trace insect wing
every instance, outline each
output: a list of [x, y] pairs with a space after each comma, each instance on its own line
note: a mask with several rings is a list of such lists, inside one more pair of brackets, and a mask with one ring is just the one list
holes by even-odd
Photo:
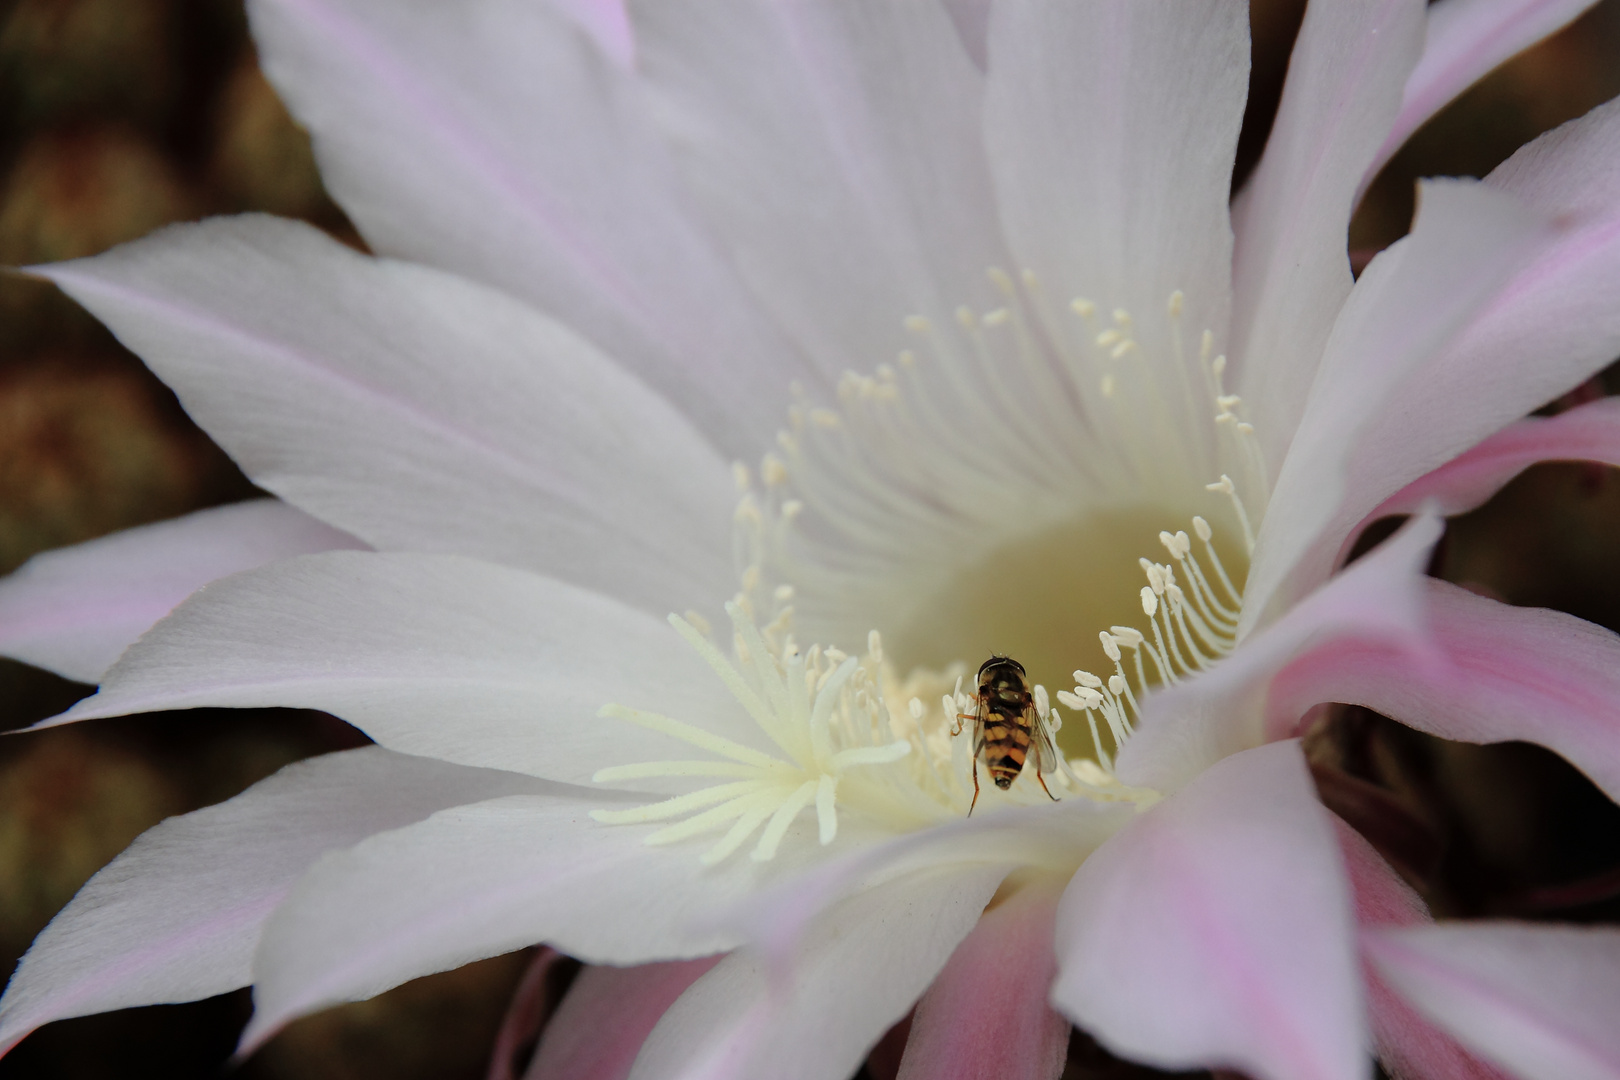
[[986, 700], [983, 695], [976, 695], [976, 701], [974, 712], [972, 755], [976, 758], [983, 753], [986, 743], [986, 729], [988, 706]]
[[1030, 724], [1031, 734], [1030, 754], [1038, 775], [1058, 771], [1060, 761], [1053, 736], [1048, 726], [1048, 721], [1040, 715], [1037, 709], [1032, 706], [1025, 715]]

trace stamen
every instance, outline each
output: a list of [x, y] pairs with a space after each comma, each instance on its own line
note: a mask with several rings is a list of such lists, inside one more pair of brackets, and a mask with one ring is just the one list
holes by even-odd
[[623, 719], [654, 731], [680, 739], [700, 748], [732, 758], [736, 761], [757, 768], [771, 767], [777, 762], [768, 755], [741, 745], [708, 731], [653, 713], [610, 704], [599, 709], [598, 716]]
[[[725, 826], [728, 831], [699, 858], [708, 866], [731, 856], [755, 833], [761, 833], [750, 857], [762, 861], [772, 858], [798, 815], [814, 803], [821, 843], [830, 843], [837, 835], [840, 792], [849, 788], [857, 804], [926, 817], [944, 812], [943, 802], [908, 772], [897, 776], [891, 769], [925, 743], [920, 735], [895, 740], [889, 729], [886, 706], [871, 674], [882, 666], [882, 640], [875, 631], [868, 635], [866, 657], [855, 657], [818, 644], [802, 651], [787, 637], [776, 647], [759, 631], [740, 600], [726, 606], [733, 623], [736, 662], [729, 661], [685, 620], [673, 617], [670, 622], [722, 680], [766, 736], [787, 756], [783, 759], [660, 714], [613, 705], [604, 706], [601, 715], [627, 721], [719, 755], [717, 760], [657, 761], [606, 767], [595, 774], [596, 782], [689, 777], [737, 779], [632, 809], [594, 811], [593, 818], [607, 824], [631, 824], [685, 818], [650, 833], [644, 843], [669, 844]], [[913, 720], [920, 719], [921, 701], [913, 698]], [[779, 602], [793, 595], [777, 589], [773, 594]]]
[[698, 835], [739, 819], [746, 819], [760, 809], [771, 804], [777, 794], [770, 786], [766, 788], [731, 799], [708, 810], [658, 830], [646, 837], [644, 843], [655, 846], [671, 843]]
[[1247, 550], [1251, 555], [1254, 549], [1255, 537], [1248, 516], [1241, 500], [1237, 494], [1235, 485], [1229, 475], [1223, 474], [1217, 482], [1205, 485], [1206, 490], [1223, 493], [1229, 497], [1241, 525]]
[[704, 761], [673, 761], [669, 762], [652, 762], [606, 767], [595, 772], [592, 777], [593, 782], [604, 783], [648, 778], [688, 776], [717, 777], [731, 776], [750, 777], [757, 775], [760, 767], [738, 763]]
[[838, 781], [835, 776], [823, 774], [819, 779], [815, 800], [819, 831], [819, 840], [822, 846], [829, 845], [836, 836], [837, 828], [837, 820], [835, 812], [835, 795]]
[[[1147, 624], [1148, 636], [1134, 627], [1115, 625], [1098, 634], [1104, 652], [1116, 670], [1105, 682], [1090, 671], [1074, 670], [1074, 690], [1057, 693], [1061, 704], [1086, 714], [1098, 767], [1102, 776], [1112, 777], [1111, 759], [1100, 741], [1096, 715], [1101, 712], [1117, 750], [1130, 736], [1141, 713], [1136, 695], [1150, 686], [1143, 660], [1144, 653], [1152, 660], [1159, 683], [1174, 684], [1194, 672], [1205, 670], [1234, 648], [1238, 613], [1225, 605], [1211, 587], [1186, 531], [1160, 531], [1158, 541], [1173, 559], [1173, 566], [1142, 558], [1137, 563], [1149, 583], [1139, 588], [1138, 597]], [[1206, 548], [1204, 554], [1240, 608], [1242, 594], [1233, 588], [1213, 546], [1214, 530], [1202, 516], [1192, 517], [1192, 529]], [[1134, 682], [1126, 675], [1123, 651], [1128, 647], [1133, 653]], [[1190, 591], [1182, 589], [1175, 566], [1185, 569]], [[1227, 477], [1212, 487], [1225, 492], [1231, 481]]]
[[814, 798], [818, 789], [818, 781], [808, 780], [797, 787], [775, 812], [762, 834], [751, 856], [754, 861], [767, 861], [773, 858], [792, 821]]
[[768, 783], [759, 779], [715, 786], [640, 807], [618, 810], [597, 809], [589, 812], [593, 820], [609, 824], [626, 824], [660, 820], [686, 813], [691, 810], [724, 802], [759, 791]]
[[[1091, 506], [1176, 505], [1213, 473], [1247, 551], [1255, 544], [1250, 512], [1264, 511], [1267, 475], [1242, 400], [1221, 386], [1226, 364], [1209, 329], [1199, 330], [1197, 356], [1183, 356], [1187, 296], [1179, 289], [1139, 311], [1076, 296], [1064, 314], [1028, 269], [1014, 275], [992, 265], [993, 306], [913, 315], [904, 321], [912, 345], [865, 374], [846, 372], [826, 405], [796, 387], [778, 443], [754, 465], [732, 468], [740, 493], [732, 532], [741, 591], [726, 608], [733, 625], [731, 654], [694, 612], [671, 623], [717, 674], [761, 733], [757, 749], [662, 716], [614, 707], [603, 713], [697, 746], [714, 759], [643, 762], [601, 770], [602, 783], [648, 779], [723, 781], [603, 820], [679, 820], [657, 830], [653, 843], [720, 830], [704, 861], [724, 860], [753, 838], [752, 859], [770, 860], [813, 803], [821, 842], [834, 840], [840, 808], [917, 822], [959, 812], [971, 773], [972, 736], [950, 740], [947, 733], [977, 711], [959, 677], [948, 695], [943, 672], [901, 690], [877, 631], [868, 633], [861, 657], [794, 639], [795, 619], [845, 635], [852, 629], [831, 606], [855, 596], [873, 612], [917, 610], [921, 588], [938, 589], [951, 570], [991, 556], [1012, 528], [1032, 534], [1085, 516]], [[1173, 684], [1231, 652], [1243, 597], [1215, 550], [1210, 522], [1194, 517], [1199, 552], [1185, 530], [1157, 534], [1170, 562], [1141, 561], [1144, 627], [1114, 626], [1098, 635], [1113, 674], [1075, 672], [1076, 686], [1055, 694], [1064, 709], [1085, 713], [1097, 765], [1060, 756], [1046, 771], [1077, 787], [1114, 784], [1111, 763], [1140, 720], [1139, 699], [1155, 684]], [[1034, 686], [1035, 711], [1051, 731], [1063, 722], [1044, 687]], [[1113, 739], [1101, 741], [1100, 713]], [[794, 523], [813, 514], [813, 529]]]

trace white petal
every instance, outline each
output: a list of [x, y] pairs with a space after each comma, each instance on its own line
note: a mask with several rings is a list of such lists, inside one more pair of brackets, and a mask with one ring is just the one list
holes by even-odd
[[322, 709], [343, 717], [389, 748], [470, 765], [514, 770], [565, 781], [586, 782], [596, 769], [614, 763], [692, 757], [689, 745], [595, 714], [610, 701], [674, 715], [734, 737], [747, 738], [747, 721], [720, 681], [664, 621], [588, 592], [537, 575], [456, 557], [401, 554], [334, 553], [291, 560], [228, 578], [195, 595], [132, 647], [107, 675], [101, 690], [49, 724], [173, 708], [286, 706]]
[[[763, 316], [714, 243], [687, 215], [671, 185], [672, 172], [628, 74], [547, 4], [513, 0], [402, 4], [392, 0], [255, 0], [248, 8], [266, 72], [313, 137], [324, 180], [376, 252], [435, 265], [493, 285], [563, 318], [680, 403], [734, 454], [753, 453], [781, 421], [776, 413], [789, 381], [807, 370]], [[594, 28], [612, 31], [612, 12]]]
[[44, 930], [18, 968], [0, 1004], [0, 1053], [45, 1021], [131, 1006], [193, 1000], [222, 993], [250, 982], [250, 962], [262, 926], [299, 875], [325, 851], [350, 845], [376, 832], [418, 821], [447, 806], [548, 787], [544, 782], [510, 773], [465, 768], [368, 747], [293, 764], [225, 803], [169, 819], [138, 838], [132, 846], [92, 878]]
[[625, 967], [589, 965], [579, 972], [542, 1033], [522, 1080], [625, 1080], [646, 1037], [678, 996], [722, 958], [715, 956], [691, 960], [663, 962]]
[[1374, 179], [1377, 173], [1414, 132], [1471, 85], [1506, 60], [1561, 29], [1594, 4], [1595, 0], [1438, 0], [1428, 8], [1426, 34], [1422, 55], [1406, 82], [1399, 112], [1386, 139], [1362, 178], [1362, 191]]
[[1620, 215], [1620, 102], [1610, 101], [1526, 144], [1485, 178], [1487, 185], [1511, 193], [1533, 207], [1584, 224]]
[[1471, 923], [1367, 932], [1366, 949], [1387, 980], [1423, 1013], [1475, 1052], [1525, 1080], [1614, 1080], [1620, 1076], [1620, 1032], [1613, 1020], [1620, 1003], [1620, 933], [1612, 929], [1501, 923]]
[[734, 903], [766, 873], [781, 872], [818, 853], [811, 820], [800, 822], [775, 864], [734, 858], [712, 869], [698, 863], [702, 842], [647, 847], [642, 841], [658, 826], [601, 825], [588, 817], [591, 808], [625, 804], [624, 794], [585, 791], [568, 796], [515, 796], [446, 810], [415, 825], [382, 834], [322, 859], [302, 878], [266, 926], [254, 962], [257, 1013], [242, 1039], [249, 1050], [297, 1016], [343, 1001], [365, 998], [419, 976], [543, 941], [588, 962], [625, 964], [710, 954], [733, 946], [736, 938], [718, 930], [691, 928], [718, 906]]
[[1309, 5], [1290, 60], [1288, 78], [1263, 158], [1234, 204], [1234, 308], [1230, 349], [1237, 366], [1237, 392], [1245, 399], [1274, 474], [1292, 438], [1332, 325], [1352, 286], [1347, 250], [1347, 232], [1357, 183], [1389, 130], [1400, 105], [1400, 90], [1420, 55], [1425, 25], [1423, 0], [1315, 0]]
[[816, 923], [796, 960], [787, 968], [772, 971], [747, 949], [735, 952], [700, 979], [672, 1006], [649, 1037], [630, 1075], [631, 1080], [754, 1080], [840, 1080], [851, 1075], [877, 1039], [910, 1008], [976, 922], [1006, 871], [951, 868], [919, 872], [844, 900]]
[[1143, 815], [1101, 848], [1077, 872], [1058, 909], [1059, 977], [1053, 991], [1054, 1004], [1117, 1053], [1163, 1068], [1225, 1066], [1263, 1080], [1359, 1080], [1367, 1074], [1367, 1036], [1348, 887], [1331, 818], [1318, 802], [1298, 743], [1290, 741], [1243, 752], [1213, 766], [1182, 791]]
[[966, 51], [980, 70], [985, 70], [988, 64], [988, 28], [993, 0], [940, 0], [950, 16]]
[[764, 889], [722, 916], [725, 925], [738, 927], [768, 956], [787, 959], [799, 948], [806, 930], [834, 904], [863, 887], [908, 873], [953, 867], [1000, 866], [1006, 869], [1024, 865], [1067, 874], [1136, 815], [1135, 807], [1126, 803], [1100, 803], [1077, 797], [1046, 804], [985, 813], [897, 837], [837, 859], [827, 859], [810, 872]]
[[[1419, 216], [1411, 234], [1382, 253], [1367, 267], [1334, 327], [1292, 445], [1284, 462], [1263, 522], [1245, 590], [1243, 619], [1246, 629], [1327, 577], [1346, 532], [1392, 490], [1433, 466], [1428, 463], [1403, 478], [1391, 479], [1414, 468], [1425, 421], [1391, 430], [1380, 423], [1381, 415], [1499, 289], [1512, 271], [1545, 244], [1550, 232], [1541, 219], [1517, 202], [1472, 181], [1432, 181], [1422, 187]], [[1377, 427], [1379, 438], [1368, 438], [1368, 430]]]
[[996, 226], [980, 128], [982, 81], [944, 10], [936, 3], [757, 3], [752, 0], [709, 0], [678, 4], [649, 0], [632, 4], [641, 70], [659, 96], [660, 114], [697, 202], [735, 253], [739, 267], [766, 304], [829, 376], [889, 362], [906, 342], [901, 320], [916, 313], [944, 321], [962, 303], [981, 309], [1006, 303], [985, 278], [986, 267], [1008, 263]]
[[0, 653], [84, 682], [96, 683], [131, 642], [199, 587], [218, 578], [288, 556], [335, 549], [364, 547], [358, 540], [275, 500], [251, 500], [130, 529], [35, 556], [0, 583]]
[[1369, 459], [1363, 501], [1386, 497], [1397, 487], [1438, 466], [1599, 371], [1620, 352], [1620, 308], [1612, 302], [1620, 281], [1620, 103], [1615, 100], [1533, 141], [1487, 177], [1485, 186], [1503, 191], [1556, 222], [1558, 231], [1547, 247], [1523, 263], [1490, 304], [1478, 311], [1461, 334], [1408, 381], [1362, 436], [1374, 450], [1388, 441], [1402, 450], [1398, 464], [1377, 453]]
[[1224, 339], [1228, 316], [1232, 238], [1227, 209], [1234, 152], [1247, 89], [1248, 31], [1246, 4], [1229, 0], [1189, 5], [1161, 0], [1112, 0], [1106, 3], [998, 4], [992, 14], [985, 132], [1002, 215], [1020, 267], [1036, 270], [1047, 298], [1062, 312], [1061, 330], [1076, 324], [1066, 305], [1076, 297], [1132, 312], [1147, 355], [1170, 356], [1173, 347], [1163, 332], [1165, 306], [1173, 291], [1184, 289], [1186, 338], [1193, 343], [1205, 327]]
[[429, 269], [363, 257], [307, 226], [260, 216], [177, 227], [94, 258], [41, 269], [104, 321], [176, 390], [187, 409], [260, 485], [381, 549], [425, 549], [474, 555], [556, 574], [663, 612], [708, 602], [732, 589], [729, 524], [735, 495], [726, 463], [680, 413], [569, 330], [498, 293]]
[[633, 68], [635, 47], [633, 32], [624, 0], [551, 0], [553, 7], [572, 21], [591, 38], [601, 52], [621, 69], [627, 71]]

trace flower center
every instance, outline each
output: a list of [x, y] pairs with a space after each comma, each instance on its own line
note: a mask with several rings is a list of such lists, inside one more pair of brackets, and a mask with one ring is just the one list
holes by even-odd
[[[1096, 632], [1115, 624], [1133, 624], [1141, 619], [1140, 589], [1147, 583], [1137, 564], [1144, 553], [1163, 561], [1170, 558], [1153, 539], [1162, 528], [1189, 525], [1192, 512], [1171, 516], [1157, 507], [1133, 506], [1107, 509], [1049, 527], [1033, 535], [1011, 538], [976, 562], [956, 571], [952, 584], [922, 601], [907, 620], [884, 632], [888, 648], [901, 671], [923, 666], [944, 667], [954, 658], [970, 663], [993, 654], [1017, 657], [1033, 681], [1050, 687], [1066, 685], [1074, 668], [1111, 671]], [[1227, 543], [1220, 553], [1227, 566], [1247, 565], [1241, 546]]]
[[[839, 384], [837, 409], [814, 404], [796, 387], [788, 425], [755, 475], [740, 464], [735, 539], [742, 590], [732, 605], [735, 664], [707, 639], [696, 617], [675, 622], [782, 753], [778, 757], [727, 744], [670, 719], [607, 709], [718, 754], [726, 762], [670, 762], [603, 770], [601, 781], [676, 775], [735, 778], [640, 810], [603, 812], [602, 821], [682, 819], [652, 835], [651, 843], [726, 828], [704, 859], [722, 859], [756, 835], [754, 857], [769, 858], [799, 815], [813, 804], [823, 844], [837, 831], [837, 806], [853, 807], [898, 831], [965, 812], [972, 796], [972, 738], [950, 736], [978, 705], [962, 678], [992, 653], [1018, 658], [1034, 682], [1031, 738], [1055, 737], [1055, 794], [1146, 803], [1157, 795], [1123, 788], [1111, 775], [1111, 756], [1132, 731], [1141, 694], [1217, 662], [1233, 647], [1253, 531], [1267, 494], [1267, 474], [1239, 401], [1221, 387], [1225, 363], [1205, 329], [1194, 354], [1184, 348], [1179, 290], [1150, 321], [1079, 299], [1054, 308], [1034, 277], [990, 271], [1007, 304], [982, 314], [961, 309], [949, 326], [919, 315], [904, 321], [913, 344], [870, 376], [847, 373]], [[1045, 799], [1032, 774], [988, 801]], [[864, 657], [849, 656], [807, 642], [870, 642]], [[1045, 686], [1069, 686], [1056, 695], [1073, 724], [1049, 704]]]
[[1222, 387], [1225, 364], [1208, 329], [1195, 335], [1196, 349], [1184, 347], [1182, 293], [1172, 293], [1151, 319], [1079, 299], [1052, 306], [1036, 278], [989, 272], [1007, 304], [980, 315], [962, 308], [948, 321], [907, 318], [910, 345], [870, 377], [848, 372], [839, 383], [837, 409], [819, 406], [798, 394], [777, 446], [761, 463], [757, 481], [741, 466], [736, 547], [744, 592], [763, 614], [772, 604], [768, 591], [790, 585], [794, 626], [807, 640], [851, 642], [880, 627], [897, 666], [941, 669], [998, 654], [1019, 658], [1035, 682], [1061, 686], [1074, 668], [1103, 666], [1097, 629], [1130, 622], [1139, 612], [1140, 556], [1165, 557], [1155, 539], [1161, 530], [1186, 530], [1195, 515], [1212, 521], [1215, 549], [1241, 587], [1253, 535], [1238, 490], [1255, 513], [1264, 512], [1267, 478], [1239, 400]]

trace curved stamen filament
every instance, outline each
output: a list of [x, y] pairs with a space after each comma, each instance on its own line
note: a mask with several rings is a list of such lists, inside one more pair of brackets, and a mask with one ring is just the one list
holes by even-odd
[[[1173, 685], [1195, 672], [1207, 670], [1235, 647], [1237, 620], [1242, 600], [1213, 547], [1213, 529], [1203, 517], [1193, 517], [1193, 527], [1218, 578], [1237, 604], [1238, 611], [1224, 603], [1210, 584], [1186, 532], [1160, 532], [1160, 542], [1186, 574], [1190, 589], [1182, 589], [1173, 566], [1140, 559], [1139, 565], [1149, 582], [1138, 591], [1151, 638], [1133, 627], [1115, 625], [1098, 637], [1116, 672], [1105, 681], [1090, 672], [1075, 670], [1076, 686], [1057, 695], [1065, 706], [1086, 713], [1095, 757], [1104, 775], [1112, 776], [1112, 758], [1102, 744], [1096, 718], [1099, 713], [1111, 734], [1115, 752], [1128, 739], [1141, 712], [1136, 693], [1149, 689], [1148, 673], [1142, 659], [1144, 652], [1154, 666], [1159, 683]], [[1132, 650], [1135, 686], [1125, 672], [1123, 648]], [[1221, 484], [1211, 486], [1228, 493], [1237, 504], [1235, 489], [1224, 475]]]
[[[656, 761], [606, 767], [593, 776], [597, 782], [684, 777], [737, 779], [632, 809], [593, 811], [592, 818], [607, 824], [631, 824], [684, 818], [648, 834], [645, 844], [669, 844], [724, 827], [727, 832], [700, 857], [707, 866], [729, 857], [757, 831], [761, 834], [751, 857], [770, 860], [798, 815], [814, 803], [821, 843], [830, 843], [838, 833], [837, 802], [842, 780], [853, 771], [858, 777], [894, 764], [912, 753], [914, 741], [892, 738], [882, 701], [867, 672], [882, 660], [881, 638], [871, 633], [866, 660], [818, 646], [801, 653], [790, 641], [777, 647], [755, 625], [741, 601], [726, 605], [733, 623], [736, 663], [726, 659], [689, 621], [672, 616], [671, 621], [721, 679], [760, 728], [787, 755], [784, 759], [657, 713], [614, 705], [604, 706], [599, 715], [627, 721], [715, 754], [717, 759]], [[909, 789], [891, 782], [864, 785], [868, 797], [901, 804], [939, 805], [913, 783]]]
[[648, 729], [673, 737], [755, 768], [768, 768], [778, 764], [777, 760], [764, 753], [742, 745], [708, 731], [655, 713], [609, 704], [599, 710], [598, 715], [626, 720]]
[[667, 819], [693, 810], [750, 795], [767, 785], [767, 781], [751, 780], [725, 785], [718, 785], [644, 806], [622, 810], [593, 810], [590, 815], [594, 820], [608, 824], [630, 824]]
[[[742, 591], [727, 608], [732, 632], [713, 634], [695, 617], [670, 621], [733, 694], [762, 737], [729, 739], [661, 715], [613, 706], [602, 713], [675, 738], [713, 757], [618, 765], [597, 772], [600, 782], [691, 779], [709, 785], [635, 810], [601, 811], [602, 822], [667, 822], [646, 839], [655, 844], [718, 832], [702, 861], [725, 860], [753, 838], [752, 859], [769, 860], [813, 808], [821, 843], [835, 839], [841, 806], [913, 827], [961, 810], [973, 739], [948, 739], [944, 731], [972, 705], [960, 687], [946, 695], [943, 671], [907, 675], [909, 714], [889, 711], [898, 681], [874, 632], [863, 657], [793, 641], [795, 605], [804, 624], [841, 637], [860, 624], [838, 605], [850, 597], [890, 618], [926, 610], [924, 590], [954, 587], [956, 572], [996, 553], [1011, 527], [1038, 537], [1093, 512], [1178, 503], [1212, 474], [1231, 505], [1230, 529], [1252, 553], [1255, 538], [1249, 510], [1263, 511], [1267, 479], [1258, 439], [1221, 383], [1226, 363], [1206, 330], [1186, 356], [1181, 291], [1170, 294], [1160, 317], [1076, 299], [1066, 315], [1027, 270], [1020, 279], [992, 267], [988, 277], [1001, 294], [990, 311], [939, 308], [905, 321], [913, 348], [867, 375], [847, 373], [825, 407], [796, 386], [786, 428], [753, 472], [741, 466], [733, 537]], [[1104, 679], [1076, 672], [1077, 686], [1058, 695], [1065, 708], [1084, 712], [1097, 761], [1038, 755], [1043, 777], [1116, 799], [1124, 789], [1111, 775], [1118, 748], [1133, 735], [1149, 685], [1175, 683], [1220, 661], [1234, 646], [1244, 597], [1215, 550], [1208, 521], [1194, 517], [1199, 554], [1186, 531], [1158, 534], [1170, 563], [1141, 562], [1149, 584], [1139, 592], [1146, 628], [1114, 626], [1100, 637], [1114, 672]], [[1037, 711], [1052, 731], [1062, 720], [1036, 686]]]

